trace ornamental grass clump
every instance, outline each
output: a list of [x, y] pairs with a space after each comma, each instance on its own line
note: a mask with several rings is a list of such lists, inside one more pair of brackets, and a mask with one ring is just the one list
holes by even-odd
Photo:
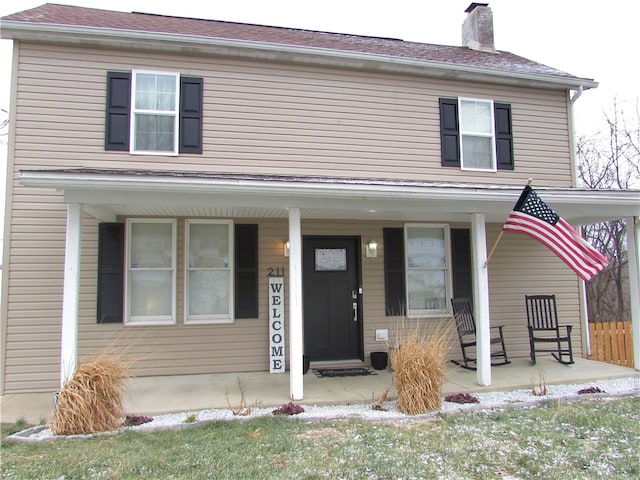
[[452, 337], [451, 322], [422, 319], [416, 322], [415, 327], [407, 329], [403, 321], [395, 335], [397, 346], [391, 349], [390, 354], [394, 383], [398, 392], [397, 407], [400, 412], [411, 415], [423, 414], [439, 410], [442, 403], [441, 395], [445, 374], [445, 367], [450, 350]]
[[49, 427], [55, 435], [88, 434], [116, 430], [121, 426], [125, 417], [123, 403], [123, 391], [124, 381], [129, 377], [130, 363], [122, 359], [102, 357], [90, 362], [80, 364], [71, 380], [66, 383], [57, 395], [55, 407]]

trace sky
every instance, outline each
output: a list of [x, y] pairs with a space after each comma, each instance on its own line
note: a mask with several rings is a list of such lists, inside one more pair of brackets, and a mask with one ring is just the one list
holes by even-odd
[[[488, 0], [493, 13], [495, 46], [499, 50], [510, 52], [579, 77], [593, 79], [599, 83], [599, 88], [585, 91], [575, 104], [576, 134], [590, 137], [605, 130], [604, 115], [611, 112], [615, 101], [622, 109], [633, 108], [639, 96], [640, 66], [637, 55], [639, 40], [637, 22], [640, 17], [640, 2], [633, 0], [610, 0], [606, 2], [591, 0]], [[123, 11], [132, 11], [341, 33], [397, 38], [402, 40], [456, 46], [461, 45], [461, 27], [471, 0], [169, 0], [49, 0], [54, 3]], [[0, 40], [0, 109], [9, 110], [11, 61], [11, 40]], [[0, 3], [0, 17], [43, 5], [47, 0], [5, 0]], [[4, 185], [6, 136], [0, 136], [0, 185]], [[0, 212], [5, 210], [0, 199]]]

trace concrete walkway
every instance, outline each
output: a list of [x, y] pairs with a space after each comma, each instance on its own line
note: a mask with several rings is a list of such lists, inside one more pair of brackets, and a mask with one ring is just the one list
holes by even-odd
[[[214, 408], [239, 408], [243, 397], [247, 406], [255, 404], [262, 407], [277, 407], [289, 401], [289, 375], [263, 372], [214, 374], [175, 376], [141, 377], [129, 380], [126, 393], [125, 407], [128, 414], [151, 415], [183, 411], [192, 411]], [[595, 383], [600, 379], [627, 377], [640, 377], [640, 372], [633, 369], [577, 358], [575, 364], [569, 366], [561, 365], [549, 356], [540, 358], [534, 367], [527, 359], [516, 359], [509, 365], [492, 368], [492, 386], [482, 387], [476, 384], [476, 373], [451, 364], [447, 367], [447, 374], [443, 389], [443, 394], [458, 392], [462, 393], [539, 387], [541, 380], [548, 385], [562, 383]], [[380, 371], [372, 370], [376, 375], [333, 378], [317, 378], [310, 370], [304, 377], [304, 399], [296, 403], [303, 405], [350, 404], [374, 403], [387, 388], [391, 398], [395, 397], [392, 372], [388, 369]], [[3, 423], [12, 423], [21, 418], [31, 424], [38, 424], [49, 419], [53, 408], [52, 393], [38, 394], [9, 394], [1, 398], [1, 419]]]

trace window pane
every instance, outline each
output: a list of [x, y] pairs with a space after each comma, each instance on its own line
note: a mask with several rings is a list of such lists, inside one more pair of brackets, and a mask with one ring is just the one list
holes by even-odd
[[172, 268], [172, 225], [168, 223], [131, 223], [130, 268]]
[[462, 135], [462, 148], [463, 168], [493, 169], [492, 142], [491, 137], [475, 137], [466, 135]]
[[408, 267], [421, 267], [446, 266], [446, 252], [444, 234], [444, 230], [439, 227], [412, 227], [407, 229], [407, 247]]
[[409, 310], [441, 310], [446, 308], [446, 291], [445, 270], [412, 270], [408, 272], [408, 282]]
[[131, 271], [131, 288], [130, 312], [132, 316], [168, 316], [172, 315], [172, 272], [163, 270], [159, 271]]
[[461, 130], [464, 132], [469, 132], [489, 134], [492, 132], [492, 126], [491, 103], [484, 101], [462, 100], [460, 102], [460, 114]]
[[136, 73], [136, 80], [135, 103], [135, 109], [154, 110], [175, 111], [176, 90], [176, 77], [171, 75], [158, 75], [154, 74]]
[[151, 110], [155, 109], [155, 99], [156, 95], [155, 82], [155, 75], [138, 73], [136, 76], [135, 109], [144, 109]]
[[189, 268], [229, 268], [229, 224], [189, 224]]
[[218, 315], [229, 314], [229, 283], [230, 273], [227, 271], [213, 270], [206, 270], [202, 271], [189, 271], [189, 315]]
[[176, 107], [175, 105], [176, 93], [176, 77], [172, 76], [165, 76], [159, 75], [158, 80], [157, 89], [158, 93], [157, 97], [156, 110], [174, 111]]
[[158, 115], [136, 114], [135, 119], [135, 151], [163, 151], [172, 152], [174, 149], [174, 131], [175, 117], [171, 116]]

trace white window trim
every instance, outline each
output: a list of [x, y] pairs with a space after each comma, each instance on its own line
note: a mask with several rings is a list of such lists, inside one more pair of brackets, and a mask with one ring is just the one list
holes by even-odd
[[[176, 231], [177, 221], [174, 219], [156, 219], [135, 218], [131, 219], [127, 219], [126, 228], [125, 270], [125, 319], [124, 324], [130, 326], [145, 326], [176, 325], [176, 259], [177, 247], [176, 243], [177, 235]], [[172, 263], [171, 267], [172, 277], [172, 302], [171, 315], [156, 316], [136, 317], [132, 316], [130, 312], [130, 302], [131, 298], [130, 289], [130, 282], [131, 265], [130, 258], [132, 223], [170, 223], [172, 227]]]
[[[234, 323], [235, 290], [234, 286], [235, 272], [234, 229], [232, 220], [210, 220], [188, 219], [185, 221], [184, 274], [184, 321], [185, 325], [220, 324], [225, 324]], [[229, 264], [227, 269], [229, 273], [229, 313], [217, 315], [189, 315], [189, 272], [191, 269], [189, 265], [189, 244], [190, 224], [228, 224]], [[218, 268], [213, 268], [210, 270], [218, 270]]]
[[[495, 118], [494, 101], [489, 99], [483, 99], [464, 97], [458, 97], [459, 125], [459, 140], [460, 162], [461, 170], [468, 171], [491, 172], [497, 172], [496, 138], [495, 131]], [[491, 121], [491, 133], [485, 133], [463, 130], [462, 121], [462, 101], [470, 101], [482, 103], [487, 103], [490, 105]], [[465, 167], [464, 159], [463, 136], [491, 138], [491, 168]]]
[[[449, 299], [452, 295], [453, 289], [451, 255], [450, 225], [446, 224], [418, 223], [408, 223], [404, 225], [404, 245], [405, 287], [405, 301], [407, 316], [409, 318], [430, 318], [447, 316], [451, 314], [451, 309], [449, 303]], [[412, 228], [421, 228], [419, 227], [434, 228], [440, 228], [444, 230], [445, 256], [446, 264], [444, 268], [445, 272], [446, 291], [445, 296], [445, 309], [439, 309], [411, 310], [409, 300], [409, 273], [408, 256], [409, 252], [408, 237], [408, 230]], [[441, 271], [442, 267], [431, 267]], [[420, 267], [420, 269], [426, 269], [430, 267]]]
[[[141, 155], [177, 156], [179, 152], [179, 126], [180, 118], [179, 114], [180, 96], [180, 74], [175, 72], [144, 70], [132, 70], [132, 77], [130, 135], [130, 154]], [[173, 151], [157, 151], [135, 150], [135, 136], [136, 114], [145, 114], [173, 116], [175, 118], [174, 127], [174, 134]], [[146, 74], [172, 76], [176, 79], [175, 103], [173, 111], [153, 110], [138, 110], [135, 106], [135, 99], [137, 79], [137, 74]]]

